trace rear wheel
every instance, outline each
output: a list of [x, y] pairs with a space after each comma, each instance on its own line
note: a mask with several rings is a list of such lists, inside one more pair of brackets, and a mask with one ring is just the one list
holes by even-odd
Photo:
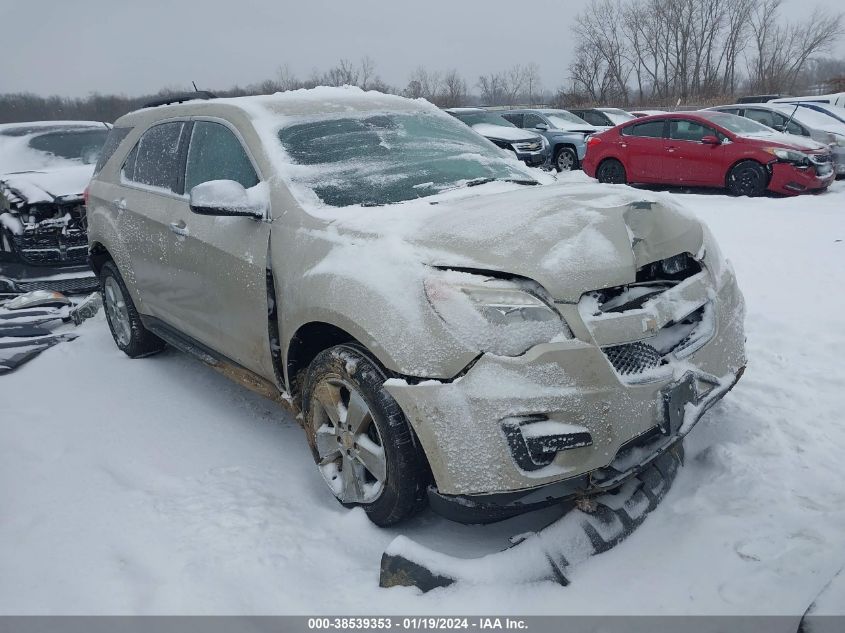
[[605, 159], [599, 166], [596, 173], [597, 180], [602, 183], [615, 184], [626, 184], [627, 180], [625, 169], [621, 162], [615, 159]]
[[730, 171], [727, 178], [727, 188], [732, 195], [754, 197], [762, 195], [765, 191], [768, 184], [768, 177], [765, 168], [759, 163], [750, 160], [741, 162], [734, 166]]
[[103, 266], [100, 272], [101, 289], [107, 321], [117, 347], [132, 358], [142, 357], [162, 351], [166, 345], [163, 341], [147, 330], [142, 323], [123, 280], [114, 262], [108, 261]]
[[566, 171], [570, 171], [578, 168], [578, 160], [577, 155], [574, 149], [570, 147], [562, 147], [557, 150], [555, 157], [555, 166], [558, 172]]
[[411, 516], [424, 507], [429, 476], [428, 466], [402, 410], [384, 387], [386, 375], [377, 362], [361, 346], [345, 343], [321, 352], [310, 365], [303, 387], [303, 407], [305, 432], [316, 463], [327, 485], [339, 502], [348, 507], [361, 506], [372, 522], [382, 527], [395, 524]]

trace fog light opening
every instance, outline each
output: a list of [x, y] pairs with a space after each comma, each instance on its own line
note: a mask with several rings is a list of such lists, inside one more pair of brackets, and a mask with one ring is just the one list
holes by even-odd
[[514, 460], [521, 470], [530, 472], [538, 470], [551, 464], [559, 452], [592, 445], [592, 437], [588, 429], [582, 426], [550, 419], [545, 414], [506, 418], [502, 423], [502, 427]]

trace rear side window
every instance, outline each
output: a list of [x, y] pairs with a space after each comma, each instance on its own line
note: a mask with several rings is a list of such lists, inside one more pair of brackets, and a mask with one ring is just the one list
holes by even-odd
[[708, 136], [716, 136], [716, 131], [697, 122], [688, 120], [671, 120], [669, 127], [669, 137], [674, 140], [683, 140], [687, 141], [700, 142], [703, 137]]
[[654, 138], [662, 138], [664, 135], [664, 120], [658, 120], [632, 125], [622, 129], [622, 133], [628, 136]]
[[179, 141], [185, 124], [181, 122], [169, 122], [154, 126], [144, 133], [136, 146], [127, 158], [122, 172], [125, 178], [133, 182], [175, 191], [179, 164]]
[[511, 123], [518, 127], [523, 127], [523, 114], [519, 113], [509, 113], [507, 114], [502, 114], [503, 118], [504, 118]]
[[218, 123], [203, 121], [198, 121], [194, 123], [188, 154], [185, 181], [185, 191], [188, 192], [197, 185], [211, 180], [235, 180], [247, 189], [259, 183], [258, 177], [239, 139], [225, 126]]
[[131, 127], [122, 127], [118, 128], [113, 128], [109, 131], [102, 148], [94, 170], [94, 175], [100, 172], [103, 167], [114, 153], [120, 144], [132, 129]]

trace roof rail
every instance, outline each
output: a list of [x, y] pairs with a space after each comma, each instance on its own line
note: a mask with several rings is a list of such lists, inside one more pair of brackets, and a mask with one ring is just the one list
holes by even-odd
[[148, 108], [189, 101], [194, 100], [207, 100], [217, 98], [216, 95], [208, 91], [192, 91], [194, 92], [176, 93], [159, 98], [151, 100], [140, 106], [143, 108]]

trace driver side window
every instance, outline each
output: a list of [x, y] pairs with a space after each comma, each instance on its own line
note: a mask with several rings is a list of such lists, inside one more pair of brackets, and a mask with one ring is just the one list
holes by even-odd
[[525, 129], [534, 129], [538, 125], [546, 123], [541, 117], [535, 114], [529, 114], [524, 115], [524, 121], [522, 127]]
[[258, 184], [259, 180], [255, 170], [239, 139], [226, 126], [219, 123], [206, 121], [195, 121], [188, 152], [185, 180], [185, 192], [189, 193], [196, 185], [213, 180], [234, 180], [247, 189]]

